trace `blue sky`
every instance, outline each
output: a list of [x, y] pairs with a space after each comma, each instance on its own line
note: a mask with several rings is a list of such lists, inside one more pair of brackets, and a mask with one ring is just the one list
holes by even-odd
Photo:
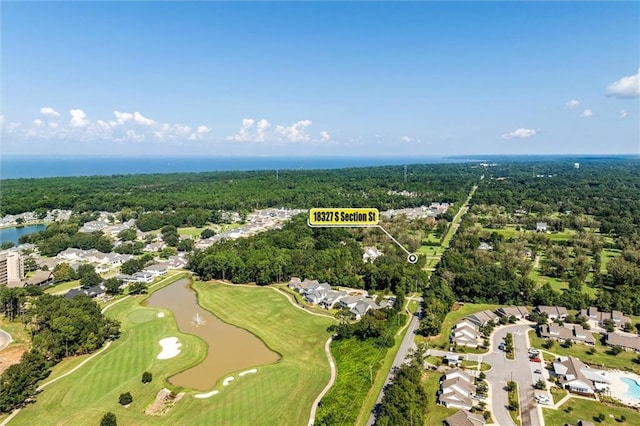
[[408, 2], [281, 2], [193, 2], [31, 3], [2, 2], [2, 155], [289, 155], [384, 156], [486, 154], [640, 153], [639, 106], [640, 7], [638, 2]]

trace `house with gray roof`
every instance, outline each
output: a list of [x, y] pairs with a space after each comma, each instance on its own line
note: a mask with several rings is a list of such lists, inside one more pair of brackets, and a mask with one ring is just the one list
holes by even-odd
[[606, 320], [611, 320], [617, 327], [623, 328], [627, 323], [631, 324], [631, 319], [623, 314], [621, 311], [612, 310], [611, 312], [602, 312], [596, 307], [588, 307], [590, 308], [580, 310], [580, 316], [586, 317], [588, 320], [593, 322], [600, 326], [603, 326]]
[[609, 346], [619, 346], [626, 350], [628, 350], [636, 352], [640, 352], [640, 336], [627, 333], [623, 333], [613, 332], [611, 333], [607, 333], [606, 338], [606, 344]]
[[502, 317], [509, 317], [513, 316], [517, 319], [522, 319], [526, 318], [529, 314], [528, 309], [524, 306], [503, 306], [496, 310], [497, 314]]
[[486, 424], [483, 416], [466, 411], [460, 410], [454, 414], [444, 419], [443, 424], [446, 426], [481, 426]]
[[566, 307], [556, 306], [546, 306], [540, 305], [535, 308], [535, 312], [541, 314], [546, 313], [549, 319], [553, 321], [557, 319], [564, 320], [568, 314]]
[[608, 388], [611, 383], [605, 376], [605, 372], [601, 370], [593, 369], [587, 366], [578, 359], [579, 358], [562, 356], [552, 363], [558, 379], [558, 383], [564, 388], [574, 393], [592, 395], [596, 392]]
[[366, 298], [362, 298], [349, 310], [354, 315], [357, 320], [363, 317], [369, 310], [374, 309], [379, 309], [379, 306], [373, 300]]
[[569, 340], [575, 343], [581, 343], [592, 346], [595, 346], [595, 339], [590, 331], [585, 330], [580, 324], [574, 324], [562, 326], [556, 323], [551, 323], [549, 324], [543, 324], [539, 326], [539, 331], [540, 337], [550, 339], [561, 341]]
[[464, 318], [479, 327], [484, 326], [491, 322], [491, 323], [495, 323], [498, 318], [496, 314], [489, 310], [486, 310], [469, 315]]

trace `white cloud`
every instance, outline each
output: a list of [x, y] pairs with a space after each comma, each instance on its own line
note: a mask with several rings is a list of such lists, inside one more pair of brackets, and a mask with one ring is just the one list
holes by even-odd
[[70, 123], [70, 127], [84, 127], [88, 125], [90, 121], [86, 117], [86, 115], [84, 111], [80, 109], [72, 109], [68, 112], [70, 112], [71, 118]]
[[504, 139], [524, 139], [529, 138], [535, 136], [537, 132], [536, 131], [532, 129], [523, 128], [519, 128], [511, 132], [503, 134], [502, 137]]
[[637, 73], [633, 75], [624, 77], [608, 85], [606, 90], [607, 96], [611, 96], [621, 98], [636, 97], [640, 96], [640, 67]]
[[40, 109], [41, 116], [42, 115], [48, 118], [56, 118], [60, 116], [60, 113], [59, 113], [54, 109], [50, 107], [44, 107]]
[[302, 142], [309, 141], [310, 137], [306, 131], [307, 127], [311, 126], [312, 122], [309, 120], [302, 120], [295, 123], [290, 126], [276, 126], [275, 132], [280, 135], [285, 141], [292, 142]]
[[331, 136], [325, 131], [320, 132], [319, 139], [312, 138], [307, 129], [312, 125], [312, 121], [308, 120], [301, 120], [288, 126], [284, 125], [279, 125], [273, 126], [267, 119], [262, 119], [257, 122], [253, 119], [249, 118], [242, 119], [242, 125], [235, 135], [229, 136], [225, 139], [230, 141], [259, 143], [263, 142], [278, 143], [291, 143], [310, 142], [327, 141]]
[[133, 114], [129, 113], [123, 113], [116, 110], [117, 111], [113, 111], [114, 116], [116, 117], [116, 121], [111, 121], [109, 122], [110, 126], [114, 126], [123, 125], [130, 121], [134, 118]]
[[621, 110], [620, 109], [619, 114], [620, 119], [625, 119], [627, 117], [627, 113], [626, 110]]
[[593, 112], [589, 109], [585, 109], [581, 114], [582, 117], [589, 117], [593, 116]]
[[573, 109], [579, 106], [580, 104], [580, 102], [579, 101], [574, 99], [569, 101], [565, 104], [565, 108], [568, 109]]
[[69, 111], [71, 118], [68, 124], [60, 123], [54, 119], [59, 115], [52, 107], [45, 107], [39, 111], [44, 118], [36, 118], [28, 125], [13, 123], [7, 126], [7, 134], [13, 137], [26, 139], [80, 141], [146, 142], [155, 141], [179, 142], [189, 140], [205, 140], [211, 129], [204, 125], [197, 126], [194, 130], [191, 126], [175, 123], [160, 123], [137, 112], [131, 113], [127, 112], [113, 111], [115, 120], [102, 120], [90, 121], [83, 109], [73, 109]]
[[402, 136], [400, 139], [402, 142], [409, 143], [413, 141], [414, 139], [412, 137], [408, 136], [404, 135], [406, 136]]
[[330, 136], [328, 132], [323, 130], [323, 131], [320, 132], [320, 140], [324, 142], [330, 140]]
[[133, 117], [134, 121], [139, 124], [147, 126], [151, 126], [155, 123], [154, 120], [145, 117], [141, 114], [138, 112], [134, 112]]

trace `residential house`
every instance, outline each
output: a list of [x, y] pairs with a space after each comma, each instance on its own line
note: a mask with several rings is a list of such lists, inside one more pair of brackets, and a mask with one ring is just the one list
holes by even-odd
[[617, 326], [621, 328], [624, 327], [626, 323], [631, 323], [631, 319], [623, 314], [621, 311], [614, 310], [609, 313], [605, 312], [601, 312], [597, 307], [588, 307], [590, 308], [580, 310], [580, 315], [595, 323], [600, 326], [603, 326], [606, 320], [611, 320]]
[[477, 326], [469, 321], [463, 320], [455, 325], [451, 333], [451, 342], [455, 345], [460, 346], [464, 346], [476, 348], [481, 337], [480, 333]]
[[575, 324], [563, 326], [556, 323], [546, 324], [540, 325], [538, 329], [539, 331], [540, 337], [562, 341], [569, 340], [575, 343], [583, 343], [591, 346], [595, 346], [595, 340], [591, 332], [584, 329], [581, 325]]
[[342, 298], [339, 302], [340, 308], [345, 309], [347, 308], [350, 309], [356, 306], [356, 304], [364, 297], [362, 296], [349, 296]]
[[546, 313], [549, 319], [553, 321], [557, 319], [564, 320], [568, 314], [568, 310], [564, 307], [554, 306], [544, 306], [540, 305], [535, 308], [535, 312], [541, 314]]
[[457, 377], [441, 382], [437, 400], [439, 404], [449, 408], [457, 408], [466, 410], [470, 410], [473, 406], [472, 397], [476, 391], [476, 386], [459, 377]]
[[346, 291], [341, 291], [329, 290], [323, 300], [320, 303], [321, 306], [326, 309], [332, 309], [340, 300], [348, 295]]
[[142, 272], [148, 273], [154, 277], [166, 275], [168, 271], [168, 268], [166, 264], [162, 263], [157, 263], [159, 264], [154, 264], [144, 268]]
[[547, 222], [537, 222], [536, 225], [536, 232], [546, 232], [548, 229]]
[[574, 393], [592, 395], [596, 392], [608, 388], [611, 383], [604, 375], [604, 371], [590, 368], [583, 363], [578, 359], [573, 357], [559, 357], [553, 364], [555, 372], [558, 378], [558, 383], [564, 388]]
[[440, 383], [453, 379], [460, 379], [465, 381], [468, 383], [473, 384], [474, 378], [467, 373], [463, 370], [458, 368], [454, 368], [445, 372], [440, 381]]
[[461, 410], [450, 416], [445, 418], [443, 422], [444, 426], [481, 426], [486, 424], [483, 416], [466, 411]]
[[493, 246], [485, 242], [481, 242], [478, 247], [478, 250], [489, 251], [489, 250], [493, 250]]
[[477, 326], [477, 327], [481, 327], [486, 325], [491, 322], [491, 323], [495, 323], [498, 317], [497, 315], [489, 310], [483, 310], [485, 311], [478, 312], [467, 316], [465, 319], [471, 322]]
[[166, 246], [167, 245], [163, 242], [159, 241], [160, 242], [155, 242], [147, 244], [144, 248], [145, 251], [156, 252], [162, 251]]
[[356, 305], [349, 310], [354, 315], [356, 319], [361, 319], [369, 310], [374, 309], [380, 309], [376, 302], [371, 299], [366, 298], [362, 298], [355, 304]]
[[365, 247], [364, 246], [363, 262], [374, 262], [378, 257], [382, 255], [382, 252], [377, 249], [376, 247], [369, 246]]
[[83, 291], [79, 289], [75, 288], [76, 289], [70, 289], [64, 296], [65, 298], [70, 299], [74, 298], [81, 295], [85, 295], [87, 294]]
[[154, 276], [151, 274], [147, 272], [137, 272], [133, 274], [133, 278], [134, 278], [136, 282], [151, 283], [149, 282], [153, 281]]
[[57, 254], [59, 255], [56, 256], [56, 257], [68, 260], [81, 260], [84, 254], [84, 250], [79, 249], [75, 248], [68, 248]]
[[523, 306], [504, 306], [495, 311], [499, 316], [508, 318], [512, 316], [518, 319], [522, 319], [526, 318], [529, 314], [529, 312], [527, 308]]
[[627, 333], [617, 333], [607, 333], [606, 338], [606, 344], [609, 346], [619, 346], [626, 350], [632, 350], [630, 351], [640, 352], [640, 336]]
[[451, 353], [447, 353], [443, 358], [443, 362], [447, 365], [451, 366], [455, 366], [457, 367], [461, 365], [461, 356], [458, 354]]
[[27, 285], [44, 286], [48, 285], [53, 284], [54, 278], [53, 273], [50, 271], [37, 270], [34, 275], [28, 278], [25, 282], [25, 286]]

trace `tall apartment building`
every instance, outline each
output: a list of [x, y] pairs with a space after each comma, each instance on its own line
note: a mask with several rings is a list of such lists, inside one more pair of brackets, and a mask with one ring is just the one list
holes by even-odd
[[24, 260], [22, 256], [19, 252], [11, 250], [12, 251], [6, 251], [0, 252], [0, 285], [6, 285], [10, 282], [23, 280], [24, 276]]

